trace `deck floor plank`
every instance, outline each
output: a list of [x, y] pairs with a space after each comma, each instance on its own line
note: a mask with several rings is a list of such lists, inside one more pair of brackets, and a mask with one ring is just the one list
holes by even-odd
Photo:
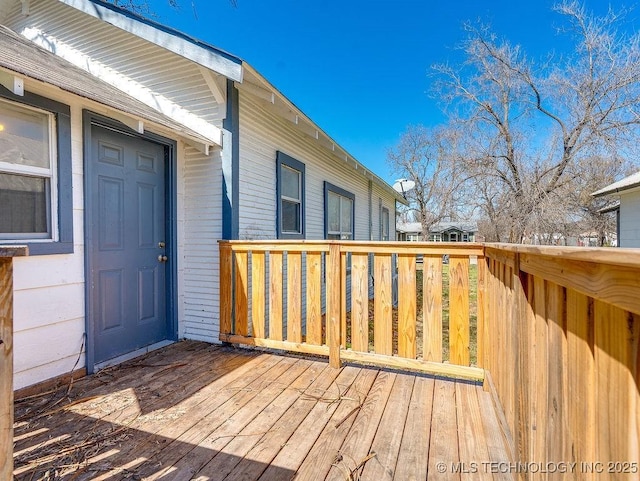
[[479, 402], [482, 409], [482, 418], [485, 436], [484, 443], [486, 444], [490, 461], [496, 465], [498, 469], [489, 469], [494, 472], [493, 476], [496, 481], [511, 481], [515, 479], [515, 475], [503, 471], [497, 463], [512, 462], [512, 457], [508, 447], [507, 441], [504, 437], [498, 417], [495, 410], [492, 398], [490, 393], [481, 391], [477, 393]]
[[335, 381], [327, 389], [308, 390], [308, 395], [315, 401], [315, 405], [273, 460], [271, 464], [260, 477], [258, 481], [282, 481], [282, 469], [294, 473], [298, 471], [302, 463], [331, 419], [339, 404], [338, 400], [339, 394], [347, 391], [348, 387], [352, 385], [362, 370], [352, 367], [343, 367]]
[[[319, 402], [313, 393], [319, 392], [323, 393], [327, 391], [338, 376], [339, 370], [330, 368], [324, 363], [325, 370], [318, 374], [312, 384], [305, 389], [299, 391], [301, 395], [296, 397], [293, 404], [285, 416], [281, 416], [269, 432], [265, 433], [227, 477], [224, 481], [232, 481], [255, 480], [259, 478], [271, 464], [278, 453], [282, 451], [301, 424]], [[277, 468], [279, 477], [283, 468]], [[301, 432], [309, 433], [308, 427]]]
[[295, 481], [316, 481], [324, 479], [336, 460], [336, 456], [356, 418], [354, 409], [357, 409], [360, 403], [359, 399], [368, 395], [378, 375], [378, 370], [363, 369], [353, 383], [345, 393], [342, 400], [300, 467], [295, 477]]
[[400, 449], [415, 379], [414, 375], [397, 374], [391, 393], [371, 447], [371, 453], [375, 453], [375, 457], [371, 459], [363, 466], [362, 478], [380, 481], [393, 481]]
[[[345, 471], [333, 464], [352, 468], [374, 451], [377, 455], [365, 462], [360, 481], [462, 480], [453, 466], [476, 461], [509, 462], [510, 455], [492, 398], [478, 385], [389, 370], [350, 365], [337, 369], [330, 368], [324, 360], [278, 355], [257, 350], [237, 349], [187, 341], [154, 352], [98, 375], [75, 381], [71, 397], [64, 398], [64, 386], [56, 399], [63, 399], [42, 417], [43, 398], [37, 397], [20, 402], [15, 411], [21, 415], [16, 424], [15, 479], [19, 481], [57, 479], [114, 481], [124, 479], [263, 481], [345, 479]], [[464, 472], [462, 479], [512, 480], [513, 475], [482, 472], [469, 479]], [[438, 463], [445, 463], [445, 473], [438, 469]]]
[[217, 448], [224, 447], [232, 436], [236, 434], [259, 413], [270, 397], [279, 392], [284, 384], [293, 380], [308, 366], [292, 358], [284, 358], [250, 385], [240, 391], [216, 410], [208, 413], [197, 423], [177, 439], [176, 446], [167, 446], [152, 460], [166, 468], [158, 470], [154, 467], [152, 472], [140, 471], [142, 478], [151, 480], [164, 477], [176, 480], [181, 479], [189, 480], [196, 471], [218, 452]]
[[478, 400], [476, 387], [462, 382], [456, 382], [456, 399], [458, 430], [465, 434], [459, 437], [460, 468], [462, 481], [469, 480], [493, 479], [493, 475], [488, 467], [489, 455], [485, 439], [484, 427], [482, 422], [480, 405]]
[[431, 424], [431, 439], [429, 453], [428, 476], [440, 480], [460, 481], [460, 475], [453, 467], [454, 463], [458, 463], [460, 459], [458, 448], [458, 432], [455, 390], [455, 382], [437, 379], [435, 383]]
[[[214, 374], [207, 385], [192, 395], [164, 410], [150, 412], [130, 424], [131, 428], [137, 428], [132, 435], [131, 443], [117, 454], [109, 463], [116, 462], [117, 467], [95, 478], [96, 481], [100, 481], [120, 472], [146, 462], [145, 471], [150, 465], [156, 465], [161, 461], [156, 461], [158, 454], [169, 440], [177, 439], [194, 426], [208, 420], [204, 415], [214, 411], [251, 383], [262, 382], [261, 376], [276, 365], [280, 360], [271, 356], [251, 356], [248, 361], [244, 358], [250, 354], [246, 353], [240, 358], [232, 358], [229, 362], [219, 365], [225, 369], [216, 369], [217, 362], [213, 361], [212, 365]], [[121, 464], [116, 461], [126, 459], [130, 460]], [[242, 365], [236, 361], [245, 361]]]
[[234, 436], [227, 439], [227, 444], [204, 466], [193, 476], [197, 478], [225, 479], [234, 469], [260, 440], [263, 436], [274, 432], [274, 426], [281, 417], [286, 414], [295, 401], [313, 382], [316, 377], [326, 368], [326, 364], [315, 362], [310, 365], [292, 382], [286, 386], [277, 396], [273, 396], [267, 405], [243, 428]]
[[380, 372], [366, 398], [357, 400], [363, 405], [358, 411], [354, 421], [341, 447], [335, 454], [340, 460], [332, 466], [326, 478], [327, 481], [343, 481], [348, 478], [350, 472], [370, 454], [373, 441], [384, 414], [395, 384], [398, 374], [387, 372]]
[[422, 376], [416, 376], [404, 428], [403, 435], [394, 478], [395, 481], [423, 481], [427, 479], [428, 456], [430, 439], [431, 423], [434, 388], [435, 383], [433, 379]]
[[[194, 368], [201, 367], [196, 363], [199, 359], [204, 367], [206, 356], [198, 355], [198, 352], [211, 347], [204, 343], [195, 343], [192, 350], [188, 349], [189, 343], [177, 343], [166, 348], [154, 351], [142, 359], [138, 359], [127, 362], [118, 370], [118, 375], [114, 375], [114, 370], [108, 369], [101, 371], [96, 376], [88, 376], [75, 382], [70, 393], [60, 400], [54, 395], [40, 397], [31, 401], [17, 401], [15, 411], [16, 417], [15, 434], [19, 435], [30, 430], [37, 424], [45, 421], [48, 432], [40, 441], [46, 441], [59, 427], [64, 430], [73, 415], [67, 409], [59, 410], [65, 406], [78, 400], [94, 397], [111, 395], [115, 392], [127, 389], [137, 390], [141, 392], [150, 391], [150, 383], [156, 378], [171, 369], [171, 367], [194, 362]], [[109, 414], [100, 403], [96, 402], [82, 405], [83, 413], [95, 417], [101, 417]], [[25, 416], [30, 420], [28, 425], [20, 421]], [[37, 418], [31, 414], [35, 409], [41, 413]], [[15, 451], [22, 449], [19, 441]]]

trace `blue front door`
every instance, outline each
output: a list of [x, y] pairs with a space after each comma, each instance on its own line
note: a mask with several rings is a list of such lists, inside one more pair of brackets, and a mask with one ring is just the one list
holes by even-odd
[[86, 228], [88, 256], [89, 333], [93, 338], [93, 362], [97, 364], [171, 337], [166, 312], [166, 257], [165, 146], [97, 125], [92, 125], [89, 165], [89, 196]]

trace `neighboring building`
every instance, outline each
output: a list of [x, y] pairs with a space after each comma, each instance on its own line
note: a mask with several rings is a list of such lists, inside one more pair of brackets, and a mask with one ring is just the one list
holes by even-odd
[[98, 0], [4, 0], [0, 7], [0, 64], [0, 244], [28, 244], [31, 256], [14, 260], [15, 389], [68, 373], [77, 361], [89, 371], [182, 338], [217, 342], [219, 334], [219, 239], [338, 239], [381, 240], [395, 237], [396, 202], [406, 202], [392, 188], [346, 152], [249, 65], [233, 55]]
[[614, 203], [610, 208], [604, 209], [600, 212], [614, 212], [617, 220], [617, 247], [640, 247], [640, 171], [593, 193], [592, 196], [596, 197], [609, 196], [615, 196], [619, 198], [619, 202]]
[[398, 241], [419, 241], [442, 242], [475, 242], [478, 229], [476, 223], [464, 222], [440, 222], [430, 227], [428, 238], [424, 239], [422, 233], [422, 223], [415, 222], [411, 223], [399, 223], [396, 227]]

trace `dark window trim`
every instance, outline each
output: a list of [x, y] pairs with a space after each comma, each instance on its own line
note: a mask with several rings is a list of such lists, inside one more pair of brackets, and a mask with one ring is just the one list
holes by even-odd
[[326, 181], [324, 183], [324, 238], [328, 240], [328, 226], [329, 222], [328, 215], [328, 200], [329, 192], [332, 192], [341, 196], [348, 198], [352, 201], [352, 214], [351, 225], [352, 229], [351, 236], [351, 240], [355, 240], [355, 196], [354, 194]]
[[56, 166], [57, 172], [57, 216], [58, 230], [57, 234], [58, 240], [54, 241], [32, 242], [25, 240], [1, 240], [0, 245], [29, 245], [29, 256], [74, 253], [73, 236], [73, 213], [71, 128], [70, 107], [65, 104], [25, 91], [23, 96], [16, 95], [0, 85], [0, 97], [9, 100], [50, 112], [54, 114], [56, 125], [55, 131], [57, 150]]
[[[276, 187], [276, 226], [278, 239], [304, 239], [306, 231], [305, 200], [305, 164], [282, 152], [277, 151], [276, 160], [276, 172], [277, 176]], [[282, 177], [282, 164], [301, 173], [301, 233], [282, 233], [281, 216], [282, 202], [281, 197], [282, 185], [281, 187]]]

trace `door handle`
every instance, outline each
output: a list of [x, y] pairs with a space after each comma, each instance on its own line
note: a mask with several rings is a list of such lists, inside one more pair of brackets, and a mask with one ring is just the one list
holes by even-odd
[[157, 261], [162, 263], [167, 261], [168, 259], [166, 255], [158, 255], [157, 259], [159, 260]]

